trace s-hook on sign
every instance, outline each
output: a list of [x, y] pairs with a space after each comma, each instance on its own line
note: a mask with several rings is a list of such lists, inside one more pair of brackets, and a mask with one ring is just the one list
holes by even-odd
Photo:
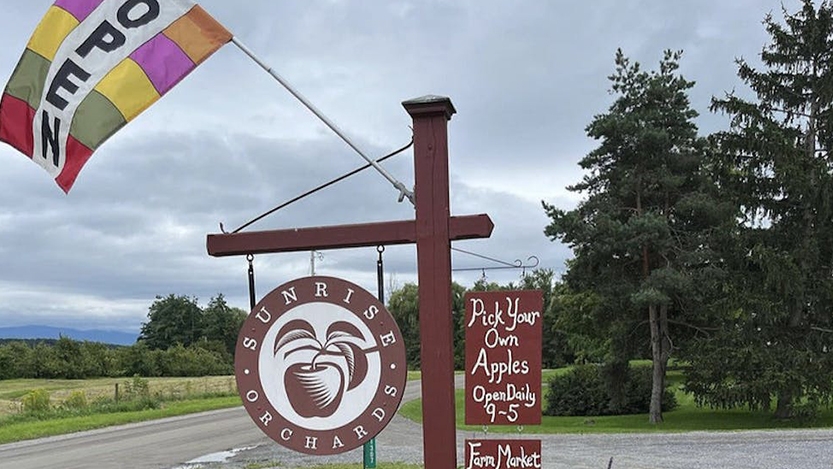
[[243, 324], [236, 347], [235, 370], [238, 388], [245, 408], [258, 427], [271, 438], [285, 447], [308, 454], [327, 455], [345, 452], [361, 446], [379, 433], [393, 417], [402, 398], [406, 380], [406, 367], [404, 341], [394, 319], [377, 298], [359, 286], [338, 278], [314, 276], [296, 279], [274, 289], [259, 302]]

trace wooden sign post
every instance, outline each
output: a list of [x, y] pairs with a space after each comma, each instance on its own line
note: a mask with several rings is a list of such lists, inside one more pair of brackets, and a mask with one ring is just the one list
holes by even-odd
[[414, 243], [417, 249], [422, 377], [424, 463], [427, 469], [456, 469], [456, 441], [453, 350], [450, 241], [464, 239], [489, 238], [494, 225], [487, 215], [450, 217], [448, 160], [447, 123], [456, 111], [448, 97], [427, 96], [404, 102], [403, 106], [413, 119], [415, 183], [415, 220], [282, 230], [207, 235], [208, 253], [214, 257]]

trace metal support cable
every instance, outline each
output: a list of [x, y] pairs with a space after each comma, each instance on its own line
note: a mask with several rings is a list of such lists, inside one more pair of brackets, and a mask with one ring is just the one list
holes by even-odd
[[518, 265], [511, 263], [483, 255], [475, 253], [458, 248], [452, 247], [451, 250], [466, 254], [483, 259], [491, 261], [496, 263], [503, 264], [509, 267], [515, 267]]
[[[370, 165], [365, 165], [328, 182], [320, 185], [275, 207], [268, 211], [249, 221], [232, 231], [232, 233], [237, 233], [268, 216], [319, 191], [337, 183], [371, 167]], [[412, 137], [410, 142], [406, 145], [376, 160], [376, 162], [382, 162], [392, 157], [401, 153], [411, 147], [414, 142]], [[222, 223], [220, 225], [221, 231], [225, 232]]]
[[416, 204], [413, 192], [408, 190], [403, 183], [395, 178], [375, 161], [370, 158], [349, 139], [343, 131], [337, 126], [298, 91], [293, 88], [288, 82], [269, 66], [258, 57], [236, 37], [232, 37], [232, 41], [237, 47], [254, 61], [277, 81], [321, 121], [335, 133], [349, 146], [395, 187], [399, 192], [399, 196], [398, 201], [400, 202], [407, 197], [412, 204]]

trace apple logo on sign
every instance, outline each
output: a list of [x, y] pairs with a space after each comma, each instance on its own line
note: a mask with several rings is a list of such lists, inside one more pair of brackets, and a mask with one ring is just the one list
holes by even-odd
[[362, 332], [354, 325], [346, 321], [337, 321], [330, 324], [323, 343], [317, 339], [313, 326], [305, 319], [294, 319], [283, 326], [277, 334], [274, 350], [276, 355], [283, 353], [285, 359], [300, 351], [309, 350], [315, 353], [309, 362], [301, 362], [290, 364], [284, 375], [284, 382], [289, 402], [297, 414], [306, 418], [332, 416], [340, 406], [345, 392], [356, 388], [367, 376], [368, 366], [367, 353], [376, 351], [375, 347], [366, 350], [361, 348], [360, 342], [365, 342]]

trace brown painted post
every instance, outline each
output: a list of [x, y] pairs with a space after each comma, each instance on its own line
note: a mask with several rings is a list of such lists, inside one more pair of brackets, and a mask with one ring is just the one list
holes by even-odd
[[414, 122], [415, 220], [252, 232], [207, 235], [208, 253], [215, 257], [353, 247], [416, 243], [418, 267], [423, 413], [424, 457], [426, 469], [456, 469], [456, 441], [454, 383], [453, 333], [450, 241], [460, 239], [489, 238], [494, 226], [488, 215], [450, 217], [447, 122], [456, 111], [448, 97], [427, 96], [402, 103]]
[[450, 218], [447, 125], [455, 110], [449, 97], [427, 96], [404, 102], [403, 106], [413, 119], [414, 138], [415, 196], [420, 329], [423, 410], [424, 460], [426, 469], [456, 469], [456, 444], [452, 305], [451, 288], [451, 266], [449, 222]]

